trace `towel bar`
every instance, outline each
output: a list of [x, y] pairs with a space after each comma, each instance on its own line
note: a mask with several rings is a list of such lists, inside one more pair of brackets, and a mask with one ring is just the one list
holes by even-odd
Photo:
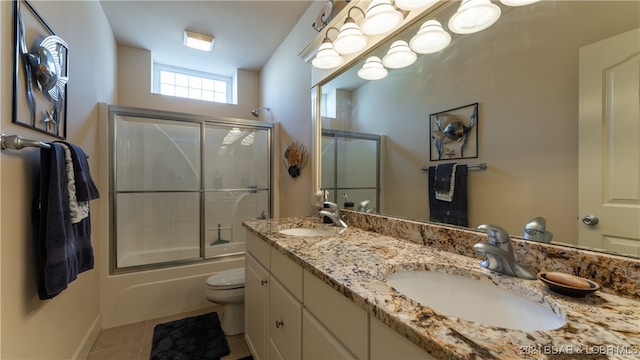
[[[488, 167], [487, 163], [480, 163], [478, 164], [469, 164], [466, 166], [470, 169], [486, 170]], [[427, 171], [429, 170], [429, 166], [424, 166], [420, 169], [423, 171]]]
[[0, 141], [0, 145], [1, 149], [10, 149], [19, 150], [25, 147], [36, 147], [49, 149], [50, 145], [44, 142], [36, 140], [25, 139], [21, 136], [17, 135], [10, 135], [0, 134], [1, 138]]

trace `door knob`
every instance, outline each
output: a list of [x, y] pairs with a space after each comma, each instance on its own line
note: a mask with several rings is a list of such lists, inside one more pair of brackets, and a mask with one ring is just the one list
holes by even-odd
[[583, 216], [582, 221], [585, 224], [591, 226], [598, 224], [599, 220], [597, 216], [590, 214], [586, 214], [588, 215]]
[[275, 323], [276, 328], [279, 328], [284, 326], [284, 325], [283, 321], [276, 320]]

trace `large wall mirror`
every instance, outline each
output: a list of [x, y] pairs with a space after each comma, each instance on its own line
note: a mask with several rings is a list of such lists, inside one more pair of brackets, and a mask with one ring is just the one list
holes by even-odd
[[[640, 256], [640, 105], [638, 100], [640, 95], [640, 3], [636, 1], [543, 1], [520, 7], [508, 7], [496, 1], [503, 13], [498, 21], [486, 30], [468, 35], [451, 34], [452, 40], [448, 47], [435, 54], [420, 55], [414, 64], [406, 68], [390, 70], [385, 78], [373, 81], [362, 80], [356, 74], [368, 56], [383, 57], [394, 40], [411, 38], [427, 19], [438, 19], [444, 26], [460, 5], [458, 1], [442, 3], [388, 41], [360, 56], [360, 62], [321, 83], [320, 119], [323, 131], [338, 131], [379, 136], [379, 189], [375, 212], [420, 221], [429, 221], [429, 198], [428, 175], [422, 168], [447, 161], [430, 161], [431, 137], [429, 115], [478, 102], [477, 141], [477, 158], [451, 160], [460, 164], [489, 164], [485, 171], [469, 170], [467, 179], [469, 228], [485, 223], [500, 225], [516, 236], [523, 236], [525, 224], [536, 217], [545, 217], [547, 230], [553, 233], [553, 242], [593, 248], [631, 256]], [[620, 47], [625, 56], [602, 65], [591, 58], [606, 54], [619, 54]], [[600, 217], [597, 225], [587, 225], [582, 219], [588, 214]], [[354, 198], [354, 203], [375, 199]]]

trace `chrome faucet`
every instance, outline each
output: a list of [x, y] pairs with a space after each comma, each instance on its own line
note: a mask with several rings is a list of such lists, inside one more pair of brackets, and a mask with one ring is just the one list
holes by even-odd
[[338, 226], [346, 228], [347, 226], [346, 222], [342, 218], [339, 207], [337, 204], [330, 202], [326, 201], [322, 204], [324, 208], [328, 208], [332, 211], [323, 210], [319, 211], [319, 216], [325, 216], [331, 220], [335, 226]]
[[364, 200], [359, 203], [357, 207], [357, 211], [361, 212], [370, 213], [372, 212], [372, 208], [371, 210], [368, 206], [370, 202], [370, 200]]
[[481, 262], [481, 266], [490, 270], [508, 275], [531, 280], [536, 279], [536, 275], [517, 262], [514, 255], [509, 234], [505, 229], [494, 225], [479, 225], [478, 229], [487, 233], [489, 242], [480, 242], [473, 245], [473, 248], [486, 256], [486, 260]]
[[524, 235], [524, 239], [529, 240], [550, 243], [553, 237], [553, 235], [550, 231], [546, 230], [546, 219], [543, 217], [536, 217], [528, 222], [525, 226]]

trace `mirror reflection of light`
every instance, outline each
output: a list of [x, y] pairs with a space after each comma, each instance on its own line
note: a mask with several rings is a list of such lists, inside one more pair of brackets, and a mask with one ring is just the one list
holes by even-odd
[[435, 20], [428, 20], [422, 25], [417, 33], [410, 41], [410, 48], [417, 53], [422, 54], [429, 54], [439, 52], [448, 46], [451, 41], [451, 35], [445, 31], [439, 21]]
[[357, 73], [360, 78], [367, 80], [378, 80], [383, 78], [387, 76], [388, 72], [384, 67], [380, 59], [376, 56], [370, 56], [365, 62], [363, 66]]
[[393, 42], [387, 54], [382, 58], [382, 64], [386, 67], [392, 69], [398, 69], [406, 67], [414, 63], [417, 59], [417, 54], [412, 51], [404, 40], [398, 40]]
[[254, 133], [252, 132], [242, 139], [241, 143], [240, 144], [244, 146], [249, 146], [253, 144], [254, 140]]
[[498, 19], [501, 13], [500, 7], [492, 3], [488, 0], [463, 0], [461, 5], [457, 12], [450, 18], [448, 25], [449, 29], [454, 32], [460, 34], [469, 34], [481, 31], [493, 25]]

